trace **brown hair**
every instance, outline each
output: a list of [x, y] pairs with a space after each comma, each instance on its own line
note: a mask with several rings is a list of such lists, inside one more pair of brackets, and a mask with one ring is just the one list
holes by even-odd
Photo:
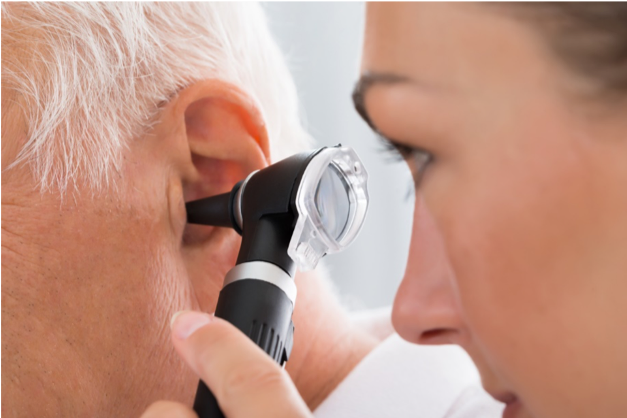
[[582, 3], [550, 3], [513, 4], [516, 16], [521, 16], [528, 22], [540, 28], [551, 49], [560, 59], [568, 69], [590, 81], [597, 93], [623, 100], [627, 98], [627, 3], [586, 2]]

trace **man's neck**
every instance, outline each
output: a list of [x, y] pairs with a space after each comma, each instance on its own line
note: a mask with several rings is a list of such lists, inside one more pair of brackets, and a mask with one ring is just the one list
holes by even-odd
[[317, 277], [319, 273], [302, 274], [297, 280], [299, 295], [294, 313], [295, 337], [292, 355], [286, 367], [301, 395], [311, 410], [315, 409], [374, 347], [378, 342], [376, 338], [352, 325], [345, 310], [340, 305], [323, 277]]

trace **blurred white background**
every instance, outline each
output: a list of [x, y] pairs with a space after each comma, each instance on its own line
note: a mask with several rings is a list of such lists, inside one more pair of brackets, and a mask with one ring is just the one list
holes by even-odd
[[411, 185], [411, 178], [404, 164], [390, 162], [390, 158], [384, 155], [376, 137], [353, 109], [351, 94], [359, 73], [364, 13], [364, 3], [307, 3], [264, 3], [271, 30], [286, 55], [299, 92], [306, 127], [321, 145], [335, 145], [339, 143], [355, 148], [369, 172], [370, 209], [363, 230], [353, 245], [344, 252], [326, 257], [326, 263], [345, 304], [352, 309], [372, 308], [391, 305], [395, 292], [404, 272], [411, 231], [411, 219], [413, 211], [413, 199], [406, 199]]

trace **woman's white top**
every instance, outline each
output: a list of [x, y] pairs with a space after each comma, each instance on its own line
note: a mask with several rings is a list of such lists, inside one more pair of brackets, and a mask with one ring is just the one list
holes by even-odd
[[393, 334], [382, 342], [357, 365], [345, 379], [314, 412], [315, 418], [347, 418], [418, 417], [423, 418], [502, 417], [503, 404], [494, 400], [482, 389], [478, 372], [467, 354], [458, 346], [422, 346], [411, 344], [403, 340], [397, 334]]

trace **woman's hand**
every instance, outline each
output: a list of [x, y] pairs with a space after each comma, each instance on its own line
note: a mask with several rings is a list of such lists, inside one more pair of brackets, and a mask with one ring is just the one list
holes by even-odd
[[[287, 373], [242, 333], [228, 322], [204, 313], [188, 311], [176, 314], [172, 320], [172, 338], [175, 348], [184, 360], [208, 386], [215, 396], [225, 416], [229, 418], [272, 417], [310, 417], [311, 413], [302, 399]], [[189, 406], [169, 401], [158, 401], [150, 406], [143, 414], [141, 418], [174, 417], [181, 418], [196, 417], [195, 413]]]

